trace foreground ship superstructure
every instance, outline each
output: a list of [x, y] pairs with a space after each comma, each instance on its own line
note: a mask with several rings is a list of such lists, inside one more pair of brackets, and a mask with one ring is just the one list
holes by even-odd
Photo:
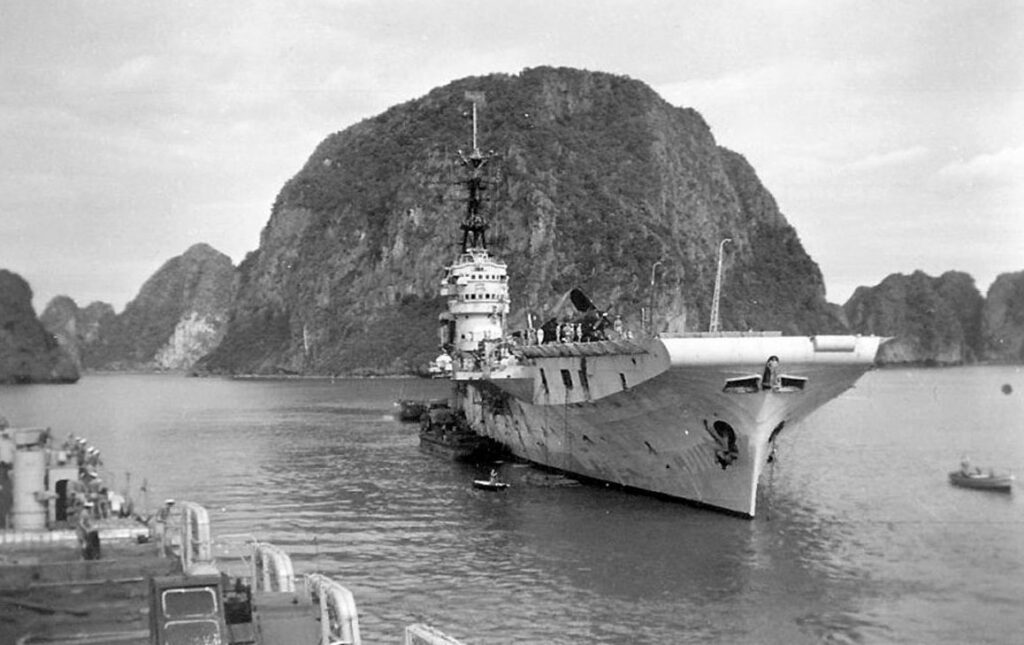
[[480, 171], [489, 159], [476, 148], [474, 105], [474, 150], [461, 160], [469, 172], [469, 197], [460, 253], [442, 279], [441, 294], [448, 297], [448, 311], [441, 315], [441, 341], [452, 361], [455, 407], [464, 413], [469, 428], [502, 444], [517, 457], [574, 475], [673, 497], [750, 517], [755, 515], [757, 484], [779, 432], [845, 391], [872, 365], [882, 338], [849, 336], [788, 337], [775, 332], [719, 332], [635, 337], [598, 311], [581, 291], [573, 290], [570, 297], [581, 315], [508, 334], [505, 327], [509, 304], [506, 266], [487, 251], [479, 195], [483, 187]]

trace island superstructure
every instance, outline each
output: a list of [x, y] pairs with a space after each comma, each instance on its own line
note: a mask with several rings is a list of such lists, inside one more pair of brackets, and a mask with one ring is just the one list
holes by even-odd
[[517, 457], [575, 476], [680, 499], [748, 517], [755, 516], [758, 481], [780, 433], [852, 386], [872, 366], [882, 337], [845, 335], [785, 336], [778, 332], [712, 332], [632, 336], [598, 310], [579, 289], [568, 294], [579, 313], [572, 320], [554, 320], [511, 333], [506, 327], [510, 307], [507, 266], [488, 251], [480, 195], [485, 186], [483, 173], [492, 156], [479, 151], [476, 138], [476, 104], [471, 152], [458, 156], [466, 172], [467, 205], [459, 254], [445, 272], [439, 292], [447, 298], [447, 309], [440, 317], [441, 344], [452, 364], [453, 404], [473, 432], [498, 442]]

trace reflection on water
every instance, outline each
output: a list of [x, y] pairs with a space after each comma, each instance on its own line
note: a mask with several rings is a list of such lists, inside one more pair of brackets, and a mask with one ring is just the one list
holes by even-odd
[[1009, 642], [1018, 635], [1017, 605], [1024, 589], [1024, 528], [1019, 497], [953, 489], [944, 478], [966, 452], [976, 462], [1008, 468], [1024, 462], [1024, 407], [1021, 395], [1002, 395], [1003, 383], [1024, 394], [1024, 377], [1013, 368], [887, 371], [868, 374], [859, 387], [780, 436], [779, 459], [762, 480], [759, 519], [747, 521], [599, 486], [583, 485], [515, 463], [498, 466], [513, 488], [496, 495], [468, 485], [487, 471], [420, 454], [415, 425], [393, 421], [394, 398], [432, 398], [444, 394], [444, 383], [417, 380], [241, 381], [154, 376], [87, 376], [79, 385], [0, 388], [0, 410], [17, 425], [48, 424], [59, 434], [75, 431], [100, 447], [111, 471], [132, 470], [133, 487], [145, 480], [150, 506], [167, 497], [194, 499], [210, 508], [215, 534], [254, 534], [288, 548], [300, 571], [320, 570], [337, 577], [355, 592], [366, 642], [398, 641], [401, 625], [422, 620], [474, 643], [854, 642], [931, 641]]

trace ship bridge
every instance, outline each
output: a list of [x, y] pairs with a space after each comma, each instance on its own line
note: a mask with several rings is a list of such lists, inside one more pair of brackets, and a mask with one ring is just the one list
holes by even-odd
[[481, 341], [502, 339], [504, 335], [505, 323], [509, 308], [507, 265], [491, 256], [485, 248], [469, 248], [458, 256], [455, 262], [447, 268], [440, 289], [440, 295], [447, 297], [447, 312], [441, 315], [442, 329], [442, 343], [461, 351], [477, 350]]

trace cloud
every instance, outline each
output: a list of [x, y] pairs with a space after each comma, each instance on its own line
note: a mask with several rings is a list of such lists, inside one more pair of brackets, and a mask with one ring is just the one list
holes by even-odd
[[132, 58], [122, 63], [114, 69], [107, 72], [103, 78], [103, 86], [105, 90], [116, 91], [136, 90], [142, 87], [148, 89], [152, 88], [155, 82], [159, 80], [159, 72], [156, 57], [146, 55]]
[[895, 167], [905, 167], [927, 159], [929, 155], [929, 149], [924, 146], [912, 146], [912, 147], [881, 153], [871, 154], [846, 165], [845, 169], [854, 172], [869, 172], [889, 169]]
[[[823, 266], [855, 284], [855, 270], [842, 274], [844, 256], [863, 257], [840, 222], [870, 222], [871, 238], [887, 236], [879, 227], [923, 220], [928, 227], [979, 235], [1020, 252], [1007, 231], [1016, 231], [1012, 183], [1022, 174], [1021, 84], [1020, 2], [993, 0], [982, 12], [972, 3], [824, 3], [799, 0], [765, 3], [605, 2], [596, 9], [580, 0], [491, 3], [486, 21], [454, 0], [420, 3], [401, 0], [255, 0], [248, 3], [65, 3], [58, 13], [47, 3], [5, 3], [0, 24], [0, 202], [1, 255], [11, 268], [30, 267], [38, 294], [88, 287], [88, 279], [69, 285], [57, 259], [98, 248], [145, 259], [124, 268], [117, 290], [136, 288], [154, 269], [153, 258], [169, 258], [201, 239], [235, 256], [254, 248], [276, 193], [325, 135], [462, 77], [554, 64], [624, 74], [648, 83], [671, 103], [700, 110], [718, 142], [746, 156]], [[96, 273], [95, 283], [108, 284], [110, 275]]]
[[1024, 146], [1019, 147], [1005, 148], [993, 153], [983, 153], [966, 160], [959, 160], [951, 162], [940, 169], [938, 173], [940, 177], [950, 180], [971, 184], [978, 182], [1007, 183], [1007, 184], [1024, 182]]
[[865, 58], [853, 59], [787, 59], [765, 66], [751, 67], [710, 78], [697, 78], [660, 85], [657, 90], [669, 101], [676, 104], [702, 106], [722, 104], [738, 104], [756, 108], [756, 102], [764, 98], [772, 101], [813, 100], [827, 99], [834, 101], [853, 98], [855, 91], [895, 72], [890, 62]]

